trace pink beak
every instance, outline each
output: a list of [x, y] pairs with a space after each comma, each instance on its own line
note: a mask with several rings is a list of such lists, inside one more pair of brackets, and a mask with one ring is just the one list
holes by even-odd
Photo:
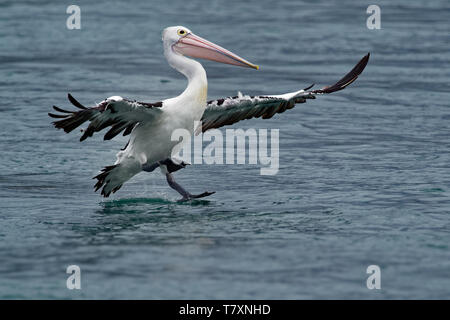
[[191, 33], [180, 39], [177, 43], [173, 45], [174, 51], [180, 54], [189, 56], [195, 58], [207, 59], [213, 61], [245, 67], [253, 68], [257, 70], [259, 69], [259, 66], [251, 63], [235, 54], [217, 45]]

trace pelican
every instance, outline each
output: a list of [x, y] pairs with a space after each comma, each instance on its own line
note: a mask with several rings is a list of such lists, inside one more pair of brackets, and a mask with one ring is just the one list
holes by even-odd
[[80, 110], [72, 111], [53, 106], [58, 113], [49, 113], [50, 117], [60, 119], [52, 123], [55, 127], [68, 133], [89, 120], [89, 125], [82, 132], [81, 141], [110, 126], [103, 139], [110, 140], [123, 131], [123, 136], [130, 135], [127, 145], [119, 152], [115, 163], [102, 169], [96, 178], [95, 191], [101, 189], [101, 195], [107, 197], [121, 188], [123, 184], [141, 171], [151, 172], [160, 167], [170, 187], [180, 194], [184, 200], [206, 197], [214, 193], [208, 191], [198, 194], [191, 194], [175, 181], [172, 173], [185, 167], [188, 163], [172, 158], [174, 148], [180, 145], [178, 141], [171, 141], [171, 135], [174, 130], [181, 128], [195, 134], [194, 122], [202, 121], [201, 131], [233, 124], [241, 120], [257, 117], [268, 119], [276, 114], [292, 108], [298, 103], [303, 103], [320, 95], [332, 93], [343, 89], [357, 79], [365, 67], [369, 59], [369, 54], [362, 58], [350, 72], [333, 85], [316, 90], [311, 90], [312, 86], [298, 91], [279, 95], [246, 96], [241, 94], [237, 96], [207, 101], [207, 78], [205, 70], [199, 62], [190, 58], [200, 58], [237, 66], [251, 68], [258, 70], [258, 66], [227, 50], [216, 44], [202, 38], [184, 26], [175, 26], [164, 29], [162, 36], [165, 57], [169, 65], [184, 75], [188, 81], [187, 87], [180, 95], [157, 102], [140, 102], [116, 96], [110, 97], [91, 107], [85, 107], [68, 93], [68, 100]]

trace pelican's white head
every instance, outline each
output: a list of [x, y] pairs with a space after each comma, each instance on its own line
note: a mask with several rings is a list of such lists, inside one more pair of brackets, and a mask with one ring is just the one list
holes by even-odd
[[166, 54], [173, 54], [195, 58], [201, 58], [223, 63], [252, 68], [259, 69], [259, 66], [255, 65], [233, 53], [215, 44], [192, 33], [192, 31], [185, 27], [181, 26], [174, 26], [163, 29], [162, 38]]

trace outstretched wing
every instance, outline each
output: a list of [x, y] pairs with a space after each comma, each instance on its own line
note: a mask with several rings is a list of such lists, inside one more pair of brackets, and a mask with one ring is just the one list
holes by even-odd
[[53, 122], [54, 126], [59, 129], [63, 129], [67, 134], [87, 121], [91, 122], [79, 140], [82, 141], [107, 127], [111, 127], [109, 131], [105, 134], [104, 139], [109, 140], [113, 138], [124, 130], [124, 136], [130, 134], [134, 128], [139, 123], [153, 121], [161, 112], [162, 102], [152, 103], [147, 103], [132, 101], [116, 96], [108, 98], [93, 107], [86, 108], [68, 93], [68, 99], [73, 105], [81, 110], [72, 111], [66, 110], [53, 106], [54, 110], [60, 112], [59, 114], [48, 113], [51, 118], [59, 118], [63, 120]]
[[242, 120], [260, 117], [267, 120], [277, 113], [281, 113], [292, 108], [298, 103], [304, 103], [308, 99], [315, 99], [316, 95], [329, 94], [343, 89], [356, 80], [366, 66], [370, 57], [369, 53], [361, 59], [352, 70], [336, 83], [318, 90], [310, 90], [312, 86], [298, 91], [281, 95], [263, 96], [247, 96], [240, 93], [238, 96], [215, 100], [208, 101], [207, 106], [202, 118], [202, 131], [204, 132], [210, 129], [230, 125]]

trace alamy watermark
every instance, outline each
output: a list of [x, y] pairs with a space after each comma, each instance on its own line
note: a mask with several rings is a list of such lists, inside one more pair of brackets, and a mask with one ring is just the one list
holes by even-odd
[[71, 290], [76, 289], [81, 289], [81, 270], [79, 266], [75, 265], [71, 265], [67, 267], [66, 272], [66, 273], [71, 275], [66, 279], [66, 285], [67, 289]]
[[371, 275], [367, 278], [366, 284], [367, 288], [371, 290], [374, 289], [381, 289], [381, 270], [379, 266], [377, 265], [369, 265], [367, 268], [366, 273]]
[[[195, 122], [194, 127], [199, 134], [192, 136], [191, 131], [184, 129], [177, 129], [172, 132], [171, 141], [181, 141], [172, 151], [172, 157], [188, 163], [199, 164], [261, 164], [260, 175], [274, 175], [278, 173], [279, 167], [279, 129], [252, 129], [225, 129], [225, 136], [222, 131], [217, 129], [211, 129], [201, 134], [201, 122]], [[208, 143], [204, 148], [204, 142]]]
[[66, 12], [66, 13], [71, 15], [66, 19], [66, 25], [67, 29], [71, 30], [76, 29], [81, 29], [81, 10], [79, 6], [77, 5], [71, 5], [67, 7]]
[[366, 23], [367, 28], [371, 30], [376, 29], [381, 29], [381, 10], [379, 6], [377, 5], [369, 5], [366, 11], [367, 14], [371, 15], [367, 18]]

